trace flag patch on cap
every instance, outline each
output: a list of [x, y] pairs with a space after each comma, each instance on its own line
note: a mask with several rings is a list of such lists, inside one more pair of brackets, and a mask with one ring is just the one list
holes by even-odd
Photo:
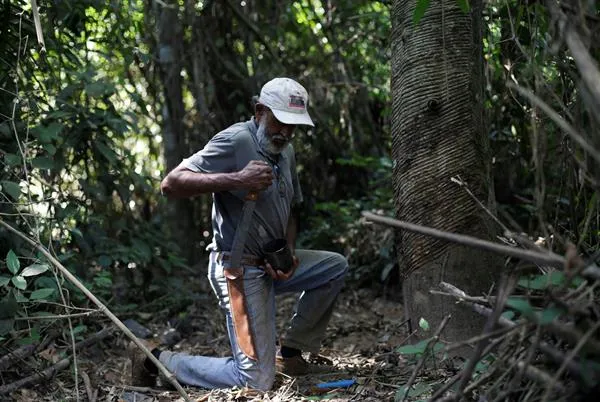
[[288, 107], [292, 108], [296, 108], [305, 109], [305, 102], [303, 97], [302, 96], [290, 95], [290, 99], [289, 102]]

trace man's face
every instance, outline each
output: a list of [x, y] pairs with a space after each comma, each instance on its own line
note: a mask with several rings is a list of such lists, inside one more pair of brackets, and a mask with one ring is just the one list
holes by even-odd
[[259, 128], [257, 134], [262, 147], [268, 152], [272, 154], [280, 154], [287, 146], [293, 137], [295, 128], [295, 125], [289, 125], [278, 121], [270, 110], [267, 109], [261, 114], [259, 122]]

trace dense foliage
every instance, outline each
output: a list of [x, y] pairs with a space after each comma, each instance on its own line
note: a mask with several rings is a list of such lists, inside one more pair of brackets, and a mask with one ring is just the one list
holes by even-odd
[[[362, 284], [384, 281], [396, 269], [392, 234], [359, 223], [361, 209], [392, 211], [389, 115], [389, 10], [386, 2], [341, 0], [333, 2], [309, 0], [268, 4], [255, 1], [194, 2], [190, 0], [150, 2], [135, 0], [120, 2], [60, 0], [40, 4], [41, 25], [45, 48], [37, 43], [31, 2], [15, 0], [0, 3], [4, 23], [0, 27], [0, 219], [43, 244], [97, 295], [122, 310], [135, 308], [145, 298], [179, 287], [177, 272], [201, 261], [210, 228], [209, 197], [202, 197], [171, 212], [157, 187], [166, 170], [199, 148], [217, 131], [252, 114], [250, 99], [267, 79], [279, 75], [295, 77], [308, 87], [317, 128], [296, 135], [295, 143], [306, 204], [302, 211], [301, 246], [335, 249], [350, 255], [353, 279]], [[562, 43], [551, 41], [558, 27], [542, 3], [520, 0], [487, 2], [484, 18], [486, 74], [485, 98], [499, 217], [511, 229], [529, 234], [561, 249], [568, 239], [587, 254], [598, 251], [598, 176], [592, 160], [541, 108], [523, 98], [509, 83], [528, 88], [598, 148], [598, 111], [590, 101], [575, 65]], [[13, 319], [57, 310], [44, 302], [84, 306], [85, 299], [49, 267], [49, 262], [4, 227], [0, 227], [0, 341], [15, 342], [10, 330], [28, 328], [28, 336], [37, 336], [46, 326]], [[585, 39], [598, 60], [598, 9], [594, 3], [583, 18], [590, 24]]]

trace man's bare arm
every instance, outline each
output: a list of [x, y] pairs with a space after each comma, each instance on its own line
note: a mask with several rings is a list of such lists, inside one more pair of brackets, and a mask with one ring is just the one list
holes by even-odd
[[189, 197], [193, 197], [201, 194], [237, 190], [262, 191], [270, 186], [273, 179], [273, 175], [271, 167], [265, 161], [251, 161], [242, 171], [227, 173], [202, 173], [194, 172], [188, 169], [181, 164], [174, 169], [165, 177], [161, 183], [161, 189], [162, 193], [170, 197], [180, 198]]

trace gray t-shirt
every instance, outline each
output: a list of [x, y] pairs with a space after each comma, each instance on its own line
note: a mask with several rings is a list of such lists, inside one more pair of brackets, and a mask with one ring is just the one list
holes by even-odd
[[[296, 170], [295, 154], [291, 144], [282, 152], [276, 161], [267, 157], [260, 147], [256, 134], [258, 127], [253, 118], [248, 121], [235, 124], [218, 133], [207, 143], [203, 149], [183, 161], [183, 166], [191, 171], [205, 173], [228, 173], [242, 170], [252, 160], [264, 160], [274, 168], [274, 183], [266, 190], [261, 192], [257, 201], [245, 244], [244, 253], [259, 256], [262, 244], [276, 238], [285, 238], [291, 206], [300, 203], [303, 199]], [[247, 191], [226, 191], [213, 193], [212, 223], [213, 229], [213, 240], [206, 250], [221, 251], [230, 251], [236, 229], [240, 220], [243, 204]]]

